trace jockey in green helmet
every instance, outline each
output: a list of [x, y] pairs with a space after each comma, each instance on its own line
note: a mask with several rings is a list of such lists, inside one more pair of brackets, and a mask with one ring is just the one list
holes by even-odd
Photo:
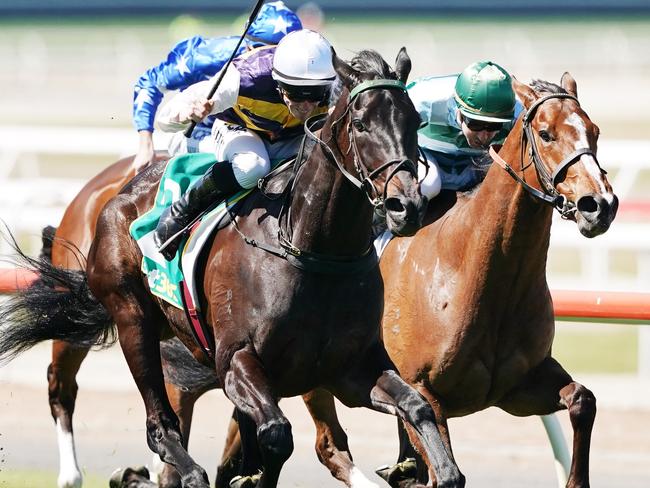
[[408, 86], [408, 92], [423, 121], [418, 137], [419, 144], [426, 156], [429, 168], [425, 177], [425, 167], [420, 166], [422, 194], [429, 199], [434, 198], [442, 189], [459, 190], [468, 190], [480, 182], [485, 172], [479, 163], [484, 160], [490, 144], [502, 142], [509, 132], [516, 117], [522, 109], [521, 103], [517, 102], [511, 85], [512, 80], [507, 71], [495, 63], [481, 60], [470, 65], [458, 75], [419, 78]]

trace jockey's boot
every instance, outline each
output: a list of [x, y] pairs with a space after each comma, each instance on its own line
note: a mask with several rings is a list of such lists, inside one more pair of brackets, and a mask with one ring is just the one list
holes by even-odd
[[222, 200], [243, 189], [234, 176], [232, 165], [228, 162], [217, 162], [209, 170], [176, 201], [162, 213], [154, 234], [153, 239], [161, 254], [168, 260], [172, 260], [176, 254], [181, 238], [186, 232], [188, 228], [202, 212], [206, 210], [214, 203]]

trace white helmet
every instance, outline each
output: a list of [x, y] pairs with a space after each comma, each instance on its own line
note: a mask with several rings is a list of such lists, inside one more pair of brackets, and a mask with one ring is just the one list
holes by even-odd
[[307, 29], [292, 32], [283, 38], [277, 46], [274, 54], [272, 76], [278, 83], [281, 88], [300, 97], [307, 99], [314, 99], [318, 98], [317, 92], [325, 93], [337, 76], [332, 63], [332, 49], [330, 44], [322, 35]]

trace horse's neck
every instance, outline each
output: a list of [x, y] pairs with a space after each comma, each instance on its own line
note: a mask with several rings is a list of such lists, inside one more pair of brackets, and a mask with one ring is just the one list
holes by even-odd
[[[544, 273], [553, 211], [551, 207], [532, 196], [503, 169], [497, 163], [493, 162], [484, 181], [474, 198], [474, 205], [483, 217], [476, 221], [483, 235], [490, 236], [494, 247], [491, 251], [493, 255], [502, 256], [504, 261]], [[528, 163], [528, 158], [522, 150], [521, 119], [519, 119], [503, 146], [499, 154], [530, 185], [539, 189], [540, 185], [534, 166]], [[525, 168], [522, 175], [522, 163]]]
[[[457, 208], [456, 218], [462, 221], [454, 227], [457, 235], [439, 235], [443, 239], [464, 247], [462, 254], [465, 267], [470, 266], [474, 269], [477, 280], [484, 281], [487, 287], [492, 279], [503, 282], [508, 276], [517, 281], [516, 275], [529, 277], [537, 281], [545, 279], [546, 258], [549, 244], [552, 211], [551, 207], [534, 198], [503, 169], [495, 161], [491, 166], [482, 185], [464, 206]], [[521, 176], [521, 121], [519, 121], [499, 153]], [[534, 167], [530, 165], [523, 173], [524, 178], [531, 186], [540, 187]]]
[[[371, 229], [372, 211], [365, 195], [346, 179], [331, 160], [326, 157], [323, 148], [317, 144], [307, 158], [300, 171], [294, 190], [291, 207], [291, 218], [293, 233], [293, 244], [302, 250], [326, 254], [350, 256], [358, 255], [367, 250]], [[321, 133], [324, 140], [328, 140], [331, 134], [326, 130]], [[336, 153], [337, 158], [343, 156]]]

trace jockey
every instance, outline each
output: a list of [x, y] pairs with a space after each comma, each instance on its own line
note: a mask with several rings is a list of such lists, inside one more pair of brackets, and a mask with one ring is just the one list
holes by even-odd
[[304, 132], [303, 123], [309, 116], [327, 112], [331, 85], [338, 78], [332, 63], [333, 52], [330, 43], [319, 34], [310, 30], [304, 29], [287, 34], [277, 46], [264, 46], [248, 52], [233, 60], [214, 96], [209, 101], [205, 98], [212, 85], [212, 80], [198, 83], [176, 96], [161, 111], [158, 123], [163, 131], [178, 132], [170, 141], [170, 154], [175, 155], [183, 150], [178, 141], [184, 137], [182, 133], [192, 121], [199, 121], [208, 114], [217, 116], [211, 132], [218, 162], [193, 186], [162, 215], [154, 235], [154, 240], [165, 257], [172, 260], [177, 248], [179, 232], [212, 203], [241, 190], [255, 187], [258, 180], [270, 172], [271, 160], [293, 157], [297, 152]]
[[484, 159], [491, 144], [503, 142], [523, 107], [515, 99], [511, 77], [505, 69], [491, 61], [480, 61], [472, 64], [458, 75], [418, 78], [406, 88], [425, 125], [418, 132], [418, 142], [426, 157], [428, 164], [428, 172], [425, 177], [426, 169], [422, 164], [419, 169], [422, 195], [431, 200], [443, 189], [458, 190], [469, 190], [482, 180], [484, 172], [478, 164]]
[[[146, 71], [136, 82], [134, 91], [133, 114], [134, 125], [139, 133], [139, 148], [133, 164], [137, 172], [153, 160], [154, 152], [152, 137], [154, 119], [158, 108], [163, 98], [163, 92], [170, 90], [183, 90], [193, 84], [210, 78], [222, 68], [232, 53], [239, 40], [239, 36], [211, 38], [205, 39], [199, 35], [179, 42], [169, 53], [166, 60]], [[277, 44], [288, 33], [303, 28], [299, 19], [281, 0], [263, 4], [238, 51], [237, 55], [260, 46]], [[214, 118], [210, 117], [196, 127], [191, 138], [187, 142], [187, 152], [197, 152], [199, 146], [210, 132]], [[207, 151], [214, 150], [208, 147]]]

